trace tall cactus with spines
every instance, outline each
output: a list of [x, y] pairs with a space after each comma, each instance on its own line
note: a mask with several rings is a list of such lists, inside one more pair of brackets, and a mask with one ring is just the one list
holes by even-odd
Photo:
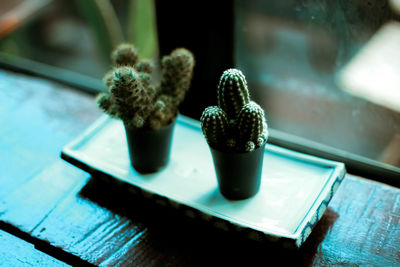
[[98, 96], [97, 101], [100, 108], [113, 117], [121, 119], [127, 125], [131, 127], [150, 129], [159, 129], [168, 124], [177, 116], [178, 105], [182, 102], [186, 93], [189, 88], [194, 66], [194, 59], [192, 53], [184, 48], [176, 49], [168, 56], [163, 57], [162, 62], [162, 73], [161, 82], [158, 84], [154, 84], [152, 75], [154, 67], [150, 61], [146, 60], [139, 61], [137, 51], [133, 45], [124, 43], [119, 46], [112, 52], [111, 57], [113, 65], [113, 69], [105, 74], [103, 81], [108, 90]]
[[267, 125], [263, 109], [256, 103], [250, 100], [247, 84], [245, 77], [240, 70], [234, 69], [228, 69], [222, 75], [218, 87], [217, 94], [218, 106], [207, 107], [204, 111], [200, 119], [204, 136], [211, 147], [218, 148], [224, 150], [242, 152], [249, 152], [261, 146], [266, 142], [268, 135]]
[[250, 97], [247, 84], [245, 77], [240, 70], [234, 69], [227, 69], [221, 76], [217, 91], [217, 101], [219, 106], [226, 112], [227, 116], [230, 121], [235, 120], [243, 106], [250, 102]]
[[182, 48], [177, 48], [169, 55], [163, 57], [161, 64], [161, 81], [157, 88], [155, 89], [158, 95], [156, 103], [164, 108], [155, 109], [148, 122], [151, 128], [156, 129], [163, 125], [166, 125], [171, 118], [177, 115], [177, 107], [183, 100], [189, 88], [195, 62], [192, 54], [189, 50]]
[[119, 117], [130, 126], [139, 128], [143, 126], [147, 118], [152, 112], [154, 101], [154, 92], [145, 88], [138, 72], [134, 68], [127, 66], [123, 66], [115, 69], [114, 74], [113, 84], [110, 88], [110, 91], [114, 98], [119, 111]]
[[161, 85], [160, 85], [162, 94], [169, 95], [173, 97], [176, 104], [180, 104], [183, 100], [186, 93], [189, 88], [193, 70], [194, 64], [194, 58], [191, 52], [184, 48], [176, 48], [170, 55], [163, 58], [161, 63], [162, 65], [162, 74]]

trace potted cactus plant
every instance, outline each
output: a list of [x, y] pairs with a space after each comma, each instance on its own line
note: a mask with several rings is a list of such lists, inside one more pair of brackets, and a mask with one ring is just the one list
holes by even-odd
[[161, 66], [161, 82], [154, 83], [152, 73], [154, 68], [152, 62], [145, 60], [139, 60], [137, 51], [132, 44], [121, 44], [111, 54], [113, 69], [106, 73], [103, 80], [108, 90], [98, 96], [97, 101], [100, 108], [112, 117], [123, 120], [128, 144], [129, 154], [132, 166], [139, 172], [153, 172], [159, 170], [168, 163], [174, 124], [178, 111], [178, 106], [183, 100], [190, 86], [194, 65], [194, 58], [191, 52], [183, 48], [175, 49], [170, 55], [162, 57]]
[[200, 120], [203, 133], [211, 151], [220, 191], [226, 198], [233, 199], [245, 199], [254, 195], [259, 191], [261, 180], [264, 150], [268, 135], [267, 125], [263, 109], [256, 103], [250, 99], [247, 83], [245, 77], [239, 69], [228, 69], [222, 75], [218, 85], [217, 94], [217, 106], [211, 106], [206, 108], [203, 113]]

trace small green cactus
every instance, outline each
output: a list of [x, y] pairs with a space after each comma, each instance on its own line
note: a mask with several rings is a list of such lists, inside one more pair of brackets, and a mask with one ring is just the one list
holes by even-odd
[[120, 118], [130, 126], [139, 128], [143, 126], [147, 118], [151, 113], [153, 108], [155, 95], [154, 91], [148, 90], [144, 87], [142, 79], [139, 74], [134, 68], [127, 66], [123, 66], [115, 69], [113, 83], [110, 88], [110, 92], [113, 96], [115, 100], [115, 104], [119, 112], [118, 114]]
[[261, 145], [265, 141], [261, 136], [263, 132], [264, 123], [265, 121], [264, 112], [262, 108], [255, 102], [251, 101], [242, 108], [238, 116], [237, 122], [238, 136], [241, 141], [246, 143], [251, 142], [257, 147]]
[[229, 131], [229, 126], [227, 118], [225, 113], [222, 109], [217, 106], [210, 106], [205, 109], [201, 117], [201, 122], [203, 133], [208, 143], [214, 147], [223, 146]]
[[112, 52], [111, 57], [113, 64], [113, 69], [105, 74], [103, 81], [108, 91], [99, 95], [97, 99], [97, 103], [101, 109], [112, 117], [121, 119], [125, 124], [131, 127], [150, 129], [159, 129], [168, 124], [177, 116], [177, 110], [178, 106], [183, 100], [185, 95], [189, 88], [194, 66], [194, 59], [191, 52], [183, 48], [176, 49], [168, 56], [163, 57], [162, 61], [161, 80], [159, 84], [154, 84], [152, 75], [154, 67], [150, 61], [143, 60], [139, 61], [137, 51], [133, 45], [124, 43], [119, 46]]
[[240, 70], [234, 69], [228, 69], [222, 75], [218, 87], [217, 95], [218, 101], [218, 106], [207, 107], [204, 111], [200, 119], [203, 133], [209, 145], [214, 148], [231, 151], [244, 152], [249, 152], [261, 146], [266, 142], [268, 135], [267, 125], [263, 109], [256, 103], [250, 100], [246, 79]]

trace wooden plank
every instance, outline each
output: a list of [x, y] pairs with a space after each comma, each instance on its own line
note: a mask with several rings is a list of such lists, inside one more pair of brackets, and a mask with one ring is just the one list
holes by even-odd
[[[280, 249], [267, 244], [261, 244], [212, 229], [208, 225], [186, 218], [174, 211], [154, 204], [139, 197], [133, 197], [127, 192], [115, 185], [93, 180], [86, 186], [67, 197], [43, 222], [33, 234], [35, 237], [47, 240], [53, 245], [59, 247], [92, 263], [103, 265], [115, 265], [128, 266], [133, 264], [154, 265], [180, 264], [185, 265], [205, 265], [211, 263], [225, 264], [246, 263], [276, 263], [314, 265], [337, 264], [351, 264], [355, 263], [392, 266], [399, 263], [400, 236], [397, 234], [400, 209], [399, 201], [400, 193], [398, 189], [362, 179], [348, 176], [339, 189], [339, 197], [335, 197], [325, 214], [307, 241], [299, 251], [289, 251]], [[375, 200], [383, 200], [385, 204], [371, 200], [367, 212], [363, 209], [371, 196]], [[391, 218], [391, 226], [386, 229], [385, 217]], [[375, 249], [378, 234], [382, 241], [379, 248]], [[374, 210], [373, 217], [368, 215]]]
[[0, 266], [70, 266], [40, 251], [35, 249], [33, 245], [10, 234], [1, 230], [0, 231]]
[[314, 261], [314, 265], [338, 265], [349, 264], [375, 266], [400, 266], [400, 189], [389, 186], [357, 177], [348, 175], [340, 189], [334, 197], [329, 208], [337, 215], [333, 217], [332, 227], [327, 233], [323, 241], [319, 246], [316, 253]]
[[[85, 182], [79, 186], [74, 188], [69, 194], [43, 221], [32, 233], [33, 237], [45, 240], [54, 246], [58, 247], [91, 263], [97, 264], [119, 250], [132, 239], [139, 241], [144, 229], [143, 225], [134, 224], [128, 218], [116, 214], [112, 211], [100, 206], [84, 196], [80, 193], [83, 189]], [[110, 200], [113, 196], [105, 192], [103, 193], [97, 192], [99, 197]]]
[[[400, 262], [400, 237], [399, 233], [400, 199], [400, 189], [348, 175], [339, 189], [339, 194], [332, 200], [331, 204], [307, 241], [299, 251], [289, 251], [276, 248], [263, 244], [257, 244], [238, 239], [231, 236], [227, 237], [206, 233], [194, 227], [190, 230], [184, 227], [170, 231], [166, 231], [169, 235], [163, 232], [164, 237], [158, 236], [163, 240], [167, 240], [165, 246], [175, 246], [180, 255], [185, 254], [184, 259], [179, 258], [189, 265], [194, 264], [205, 265], [211, 262], [221, 264], [227, 263], [238, 264], [248, 264], [252, 262], [260, 264], [298, 265], [305, 266], [314, 265], [318, 266], [347, 265], [386, 266], [398, 266]], [[134, 262], [132, 256], [119, 257], [118, 264], [128, 265]], [[199, 235], [193, 235], [193, 231], [199, 232]], [[184, 232], [183, 237], [177, 232]]]
[[[233, 262], [239, 260], [245, 263], [249, 261], [241, 251], [255, 256], [263, 250], [264, 246], [239, 238], [231, 237], [225, 233], [211, 229], [207, 225], [184, 217], [180, 214], [148, 201], [140, 197], [134, 197], [128, 192], [114, 184], [110, 184], [95, 180], [91, 180], [88, 185], [71, 193], [57, 208], [52, 211], [33, 233], [34, 237], [48, 241], [54, 246], [58, 247], [91, 263], [107, 266], [126, 265], [160, 266], [169, 265], [190, 265], [203, 262], [204, 264], [216, 261], [214, 257], [223, 252], [227, 255], [230, 249], [235, 249], [237, 257], [223, 262]], [[252, 259], [260, 260], [260, 254]], [[209, 255], [202, 255], [205, 249]], [[228, 249], [218, 248], [228, 246]]]
[[46, 168], [31, 179], [0, 200], [0, 220], [13, 225], [23, 231], [28, 233], [34, 230], [37, 225], [43, 220], [51, 210], [57, 206], [74, 187], [84, 184], [88, 179], [89, 175], [59, 159], [53, 164]]
[[4, 71], [0, 70], [0, 171], [0, 200], [34, 176], [46, 166], [57, 160], [61, 148], [83, 130], [101, 114], [92, 97], [69, 89], [58, 84], [45, 80]]
[[[61, 148], [81, 132], [100, 115], [100, 111], [96, 106], [93, 97], [49, 81], [33, 77], [0, 70], [0, 211], [0, 223], [18, 228], [20, 232], [30, 233], [64, 197], [78, 184], [82, 185], [87, 181], [88, 175], [60, 160], [59, 155]], [[32, 238], [32, 242], [39, 241]]]
[[300, 263], [304, 265], [359, 264], [393, 266], [399, 263], [400, 235], [396, 234], [399, 228], [400, 190], [360, 178], [348, 176], [343, 183], [325, 214], [307, 241], [299, 251], [289, 251], [243, 239], [211, 228], [207, 225], [184, 217], [176, 212], [149, 202], [141, 198], [133, 197], [116, 185], [91, 180], [87, 186], [72, 193], [53, 211], [33, 233], [35, 237], [47, 240], [53, 245], [59, 247], [92, 263], [103, 265], [118, 265], [125, 266], [140, 264], [152, 266], [173, 264], [193, 265], [249, 263], [253, 262], [262, 264], [275, 263], [296, 264]]

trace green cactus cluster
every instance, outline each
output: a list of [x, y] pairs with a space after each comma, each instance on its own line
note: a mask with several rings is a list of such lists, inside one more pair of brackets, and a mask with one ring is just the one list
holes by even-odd
[[256, 103], [250, 99], [246, 78], [239, 69], [227, 69], [222, 75], [218, 85], [217, 94], [217, 102], [218, 106], [210, 106], [205, 109], [200, 119], [203, 133], [209, 145], [214, 148], [227, 151], [248, 152], [253, 150], [261, 146], [267, 141], [268, 135], [268, 129], [263, 109]]
[[111, 60], [114, 68], [105, 74], [103, 81], [108, 90], [97, 97], [97, 102], [100, 108], [112, 117], [121, 119], [127, 126], [132, 127], [157, 130], [167, 125], [174, 120], [177, 115], [179, 105], [183, 100], [190, 86], [195, 61], [192, 53], [186, 49], [182, 48], [178, 48], [171, 52], [171, 54], [162, 58], [161, 65], [161, 80], [158, 84], [153, 81], [153, 72], [154, 68], [153, 63], [147, 60], [139, 60], [137, 51], [133, 45], [124, 43], [118, 46], [111, 54]]

